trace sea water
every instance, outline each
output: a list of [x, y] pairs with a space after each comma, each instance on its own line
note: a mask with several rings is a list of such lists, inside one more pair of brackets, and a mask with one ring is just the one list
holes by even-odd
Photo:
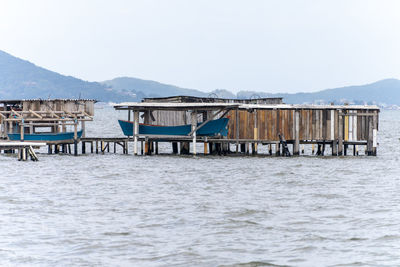
[[[277, 157], [173, 156], [138, 156], [108, 153], [104, 154], [87, 154], [76, 157], [69, 155], [47, 155], [44, 147], [39, 155], [40, 162], [18, 162], [15, 156], [0, 155], [0, 266], [310, 266], [400, 266], [400, 111], [382, 111], [380, 115], [378, 157], [332, 157], [304, 156], [287, 158]], [[97, 110], [94, 122], [87, 122], [87, 136], [123, 136], [116, 120], [127, 114], [106, 108]], [[164, 144], [159, 150], [171, 149]]]

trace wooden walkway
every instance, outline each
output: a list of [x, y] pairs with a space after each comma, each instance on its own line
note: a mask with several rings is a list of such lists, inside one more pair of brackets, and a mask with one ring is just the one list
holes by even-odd
[[46, 143], [32, 142], [28, 142], [8, 141], [1, 141], [0, 144], [0, 151], [4, 151], [4, 153], [13, 153], [18, 150], [18, 160], [21, 161], [25, 161], [30, 157], [32, 161], [38, 161], [38, 158], [34, 150], [43, 146], [46, 146]]
[[[222, 154], [226, 155], [230, 154], [264, 155], [260, 152], [259, 146], [267, 146], [267, 152], [265, 155], [274, 155], [278, 156], [287, 155], [284, 149], [285, 145], [290, 145], [291, 151], [287, 151], [292, 156], [295, 143], [293, 140], [289, 141], [272, 141], [248, 139], [230, 139], [216, 138], [196, 137], [196, 143], [202, 143], [204, 147], [203, 155], [212, 154]], [[172, 154], [190, 154], [190, 143], [194, 138], [190, 136], [147, 136], [145, 137], [138, 137], [137, 142], [140, 143], [140, 154], [144, 155], [159, 154], [159, 143], [169, 143], [172, 147]], [[82, 154], [91, 153], [118, 153], [118, 147], [125, 154], [129, 154], [129, 143], [135, 143], [135, 138], [91, 137], [81, 138]], [[335, 145], [335, 141], [328, 140], [324, 141], [316, 140], [303, 140], [299, 142], [302, 147], [301, 154], [304, 154], [304, 145], [311, 145], [312, 154], [321, 155], [326, 155], [325, 151]], [[353, 155], [359, 155], [359, 147], [367, 147], [367, 141], [343, 141], [343, 155], [348, 155], [348, 149], [352, 148]], [[331, 155], [338, 155], [336, 151], [331, 149], [332, 151]], [[88, 145], [91, 150], [88, 151]], [[273, 147], [275, 151], [272, 154]], [[178, 150], [178, 143], [180, 148]]]

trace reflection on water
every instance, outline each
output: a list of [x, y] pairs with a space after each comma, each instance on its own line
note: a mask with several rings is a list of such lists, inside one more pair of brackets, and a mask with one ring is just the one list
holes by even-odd
[[[0, 265], [52, 266], [56, 265], [111, 266], [189, 266], [355, 266], [379, 265], [398, 266], [400, 262], [400, 235], [398, 223], [400, 216], [399, 172], [400, 143], [400, 111], [381, 112], [378, 157], [350, 157], [342, 158], [322, 157], [265, 158], [243, 157], [187, 157], [165, 156], [137, 157], [119, 154], [74, 156], [40, 154], [40, 162], [18, 162], [15, 157], [1, 155], [0, 204]], [[87, 123], [88, 136], [114, 136], [120, 133], [116, 119], [123, 118], [125, 114], [105, 109], [97, 111], [95, 123]]]

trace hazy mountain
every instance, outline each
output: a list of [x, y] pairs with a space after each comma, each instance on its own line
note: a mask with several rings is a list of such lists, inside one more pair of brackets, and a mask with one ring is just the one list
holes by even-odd
[[327, 103], [331, 102], [338, 103], [349, 102], [358, 104], [369, 103], [384, 104], [382, 103], [400, 105], [400, 80], [394, 79], [386, 79], [365, 85], [351, 86], [324, 90], [316, 92], [310, 93], [282, 94], [265, 94], [269, 97], [283, 97], [285, 103], [314, 103], [323, 102]]
[[120, 92], [129, 92], [137, 94], [139, 98], [148, 97], [161, 97], [181, 95], [199, 96], [206, 96], [209, 94], [198, 90], [182, 88], [176, 86], [160, 83], [155, 81], [138, 79], [139, 78], [125, 77], [120, 77], [109, 81], [105, 81], [102, 83]]
[[15, 57], [0, 50], [0, 98], [5, 99], [14, 99], [45, 98], [85, 98], [96, 99], [100, 101], [119, 101], [134, 100], [135, 98], [129, 95], [119, 93], [104, 85], [96, 82], [88, 82], [69, 76], [65, 76], [57, 73], [37, 66], [27, 61]]
[[309, 93], [283, 94], [275, 94], [252, 91], [241, 91], [236, 94], [224, 89], [217, 89], [211, 92], [204, 92], [197, 90], [178, 87], [153, 81], [127, 77], [122, 77], [100, 83], [84, 81], [70, 76], [65, 76], [37, 66], [29, 62], [0, 51], [0, 99], [55, 98], [89, 98], [107, 102], [139, 101], [145, 97], [160, 97], [180, 95], [186, 95], [206, 97], [239, 98], [283, 97], [285, 103], [327, 103], [331, 102], [340, 103], [346, 102], [359, 104], [368, 103], [400, 105], [400, 80], [394, 79], [386, 79], [371, 84], [330, 89]]

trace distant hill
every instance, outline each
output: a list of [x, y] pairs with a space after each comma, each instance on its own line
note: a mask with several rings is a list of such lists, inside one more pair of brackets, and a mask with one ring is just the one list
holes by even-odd
[[253, 91], [242, 91], [235, 94], [225, 89], [217, 89], [211, 92], [203, 92], [199, 90], [183, 88], [153, 81], [129, 77], [122, 77], [102, 82], [89, 82], [69, 76], [65, 76], [49, 70], [39, 67], [28, 61], [20, 59], [0, 50], [0, 99], [57, 98], [89, 98], [101, 101], [108, 102], [139, 101], [145, 97], [162, 97], [180, 95], [185, 95], [205, 97], [240, 98], [283, 97], [285, 103], [341, 103], [345, 102], [359, 104], [370, 103], [385, 105], [400, 105], [400, 80], [394, 79], [386, 79], [371, 84], [330, 89], [310, 93], [276, 94]]
[[37, 66], [27, 61], [15, 57], [0, 50], [0, 99], [18, 99], [41, 98], [45, 99], [49, 98], [86, 98], [95, 99], [101, 101], [118, 101], [135, 100], [136, 98], [129, 95], [125, 95], [115, 91], [111, 88], [102, 84], [95, 82], [88, 82], [69, 76], [65, 76], [57, 73]]
[[204, 97], [210, 94], [198, 90], [192, 89], [188, 89], [166, 84], [160, 83], [155, 81], [138, 79], [139, 78], [125, 77], [120, 77], [112, 80], [101, 82], [119, 92], [129, 92], [137, 94], [139, 98], [148, 97], [162, 97], [178, 95], [186, 95]]
[[250, 92], [242, 91], [237, 94], [238, 98], [250, 98], [251, 96], [256, 97], [283, 97], [285, 103], [330, 103], [328, 102], [341, 103], [346, 102], [358, 104], [370, 103], [379, 104], [385, 104], [392, 105], [390, 104], [400, 105], [400, 80], [394, 79], [386, 79], [366, 85], [352, 86], [323, 90], [317, 92], [307, 93], [283, 94], [271, 94], [260, 92]]

